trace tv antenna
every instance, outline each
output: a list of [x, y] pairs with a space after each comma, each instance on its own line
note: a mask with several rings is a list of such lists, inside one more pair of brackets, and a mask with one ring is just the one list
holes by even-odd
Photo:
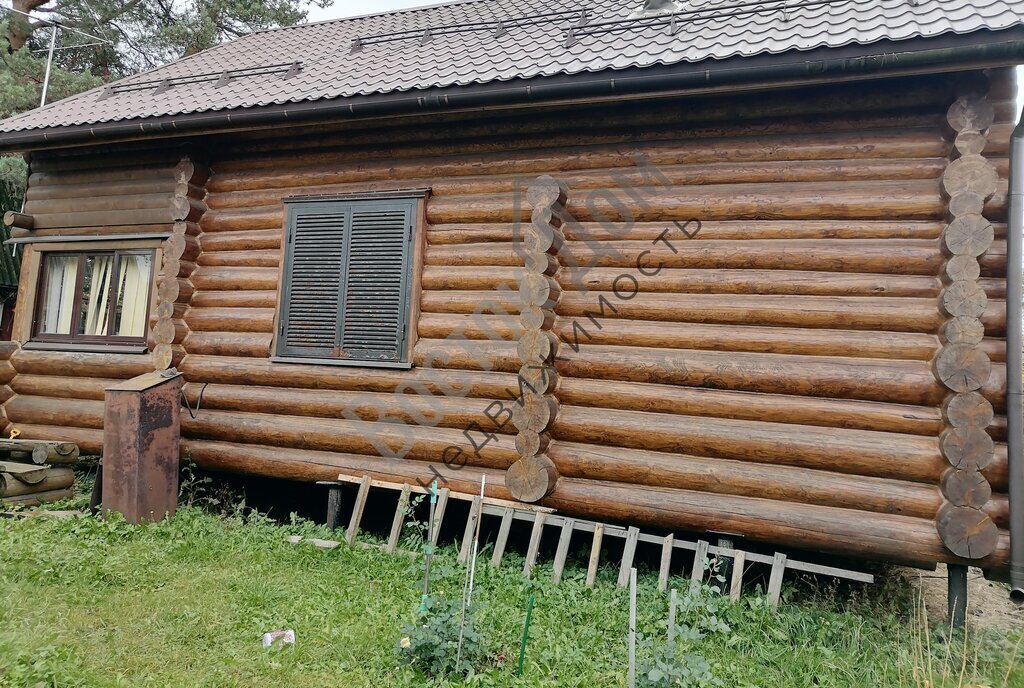
[[[72, 27], [65, 26], [58, 21], [43, 19], [37, 19], [30, 14], [10, 7], [0, 6], [0, 10], [2, 10], [23, 16], [27, 18], [35, 19], [45, 25], [49, 25], [51, 29], [44, 79], [40, 103], [40, 108], [46, 104], [53, 57], [55, 50], [62, 50], [80, 48], [98, 45], [113, 45], [112, 41], [91, 34]], [[56, 41], [58, 30], [64, 30], [93, 40], [95, 42], [56, 48]]]

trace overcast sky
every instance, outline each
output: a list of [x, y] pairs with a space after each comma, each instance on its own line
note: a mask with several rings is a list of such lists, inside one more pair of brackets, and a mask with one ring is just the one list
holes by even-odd
[[314, 6], [309, 8], [309, 21], [318, 21], [343, 17], [360, 15], [432, 4], [436, 4], [441, 0], [335, 0], [333, 5], [323, 10]]

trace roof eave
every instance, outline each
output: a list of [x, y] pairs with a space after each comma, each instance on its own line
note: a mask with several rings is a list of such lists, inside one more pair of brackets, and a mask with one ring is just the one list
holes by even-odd
[[1024, 62], [1024, 25], [996, 32], [987, 31], [847, 46], [641, 68], [611, 70], [394, 93], [386, 93], [82, 125], [73, 125], [4, 133], [0, 139], [0, 152], [16, 152], [96, 143], [121, 139], [166, 138], [302, 122], [329, 117], [363, 117], [421, 113], [432, 111], [550, 103], [566, 99], [621, 97], [652, 93], [779, 84], [842, 78], [866, 78], [1011, 65]]

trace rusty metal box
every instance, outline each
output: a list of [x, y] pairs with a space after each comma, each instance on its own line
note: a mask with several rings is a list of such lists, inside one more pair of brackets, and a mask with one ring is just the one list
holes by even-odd
[[174, 514], [177, 506], [180, 433], [180, 399], [182, 379], [179, 373], [168, 378], [157, 371], [141, 375], [105, 389], [105, 400], [102, 487], [103, 514], [113, 511], [122, 513], [128, 522], [137, 523], [144, 520], [156, 522]]

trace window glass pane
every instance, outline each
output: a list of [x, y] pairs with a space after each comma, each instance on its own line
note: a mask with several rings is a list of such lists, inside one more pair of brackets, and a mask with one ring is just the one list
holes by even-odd
[[117, 336], [143, 337], [146, 333], [146, 319], [148, 311], [149, 289], [152, 265], [152, 254], [127, 254], [120, 257], [117, 281], [117, 293], [114, 330], [113, 334]]
[[42, 298], [42, 312], [39, 333], [71, 335], [72, 318], [76, 296], [75, 290], [77, 278], [79, 255], [50, 255], [45, 257], [44, 273], [45, 277], [44, 292]]
[[114, 255], [86, 255], [81, 298], [81, 315], [78, 327], [78, 334], [89, 336], [106, 336], [109, 319], [111, 276], [114, 259]]

